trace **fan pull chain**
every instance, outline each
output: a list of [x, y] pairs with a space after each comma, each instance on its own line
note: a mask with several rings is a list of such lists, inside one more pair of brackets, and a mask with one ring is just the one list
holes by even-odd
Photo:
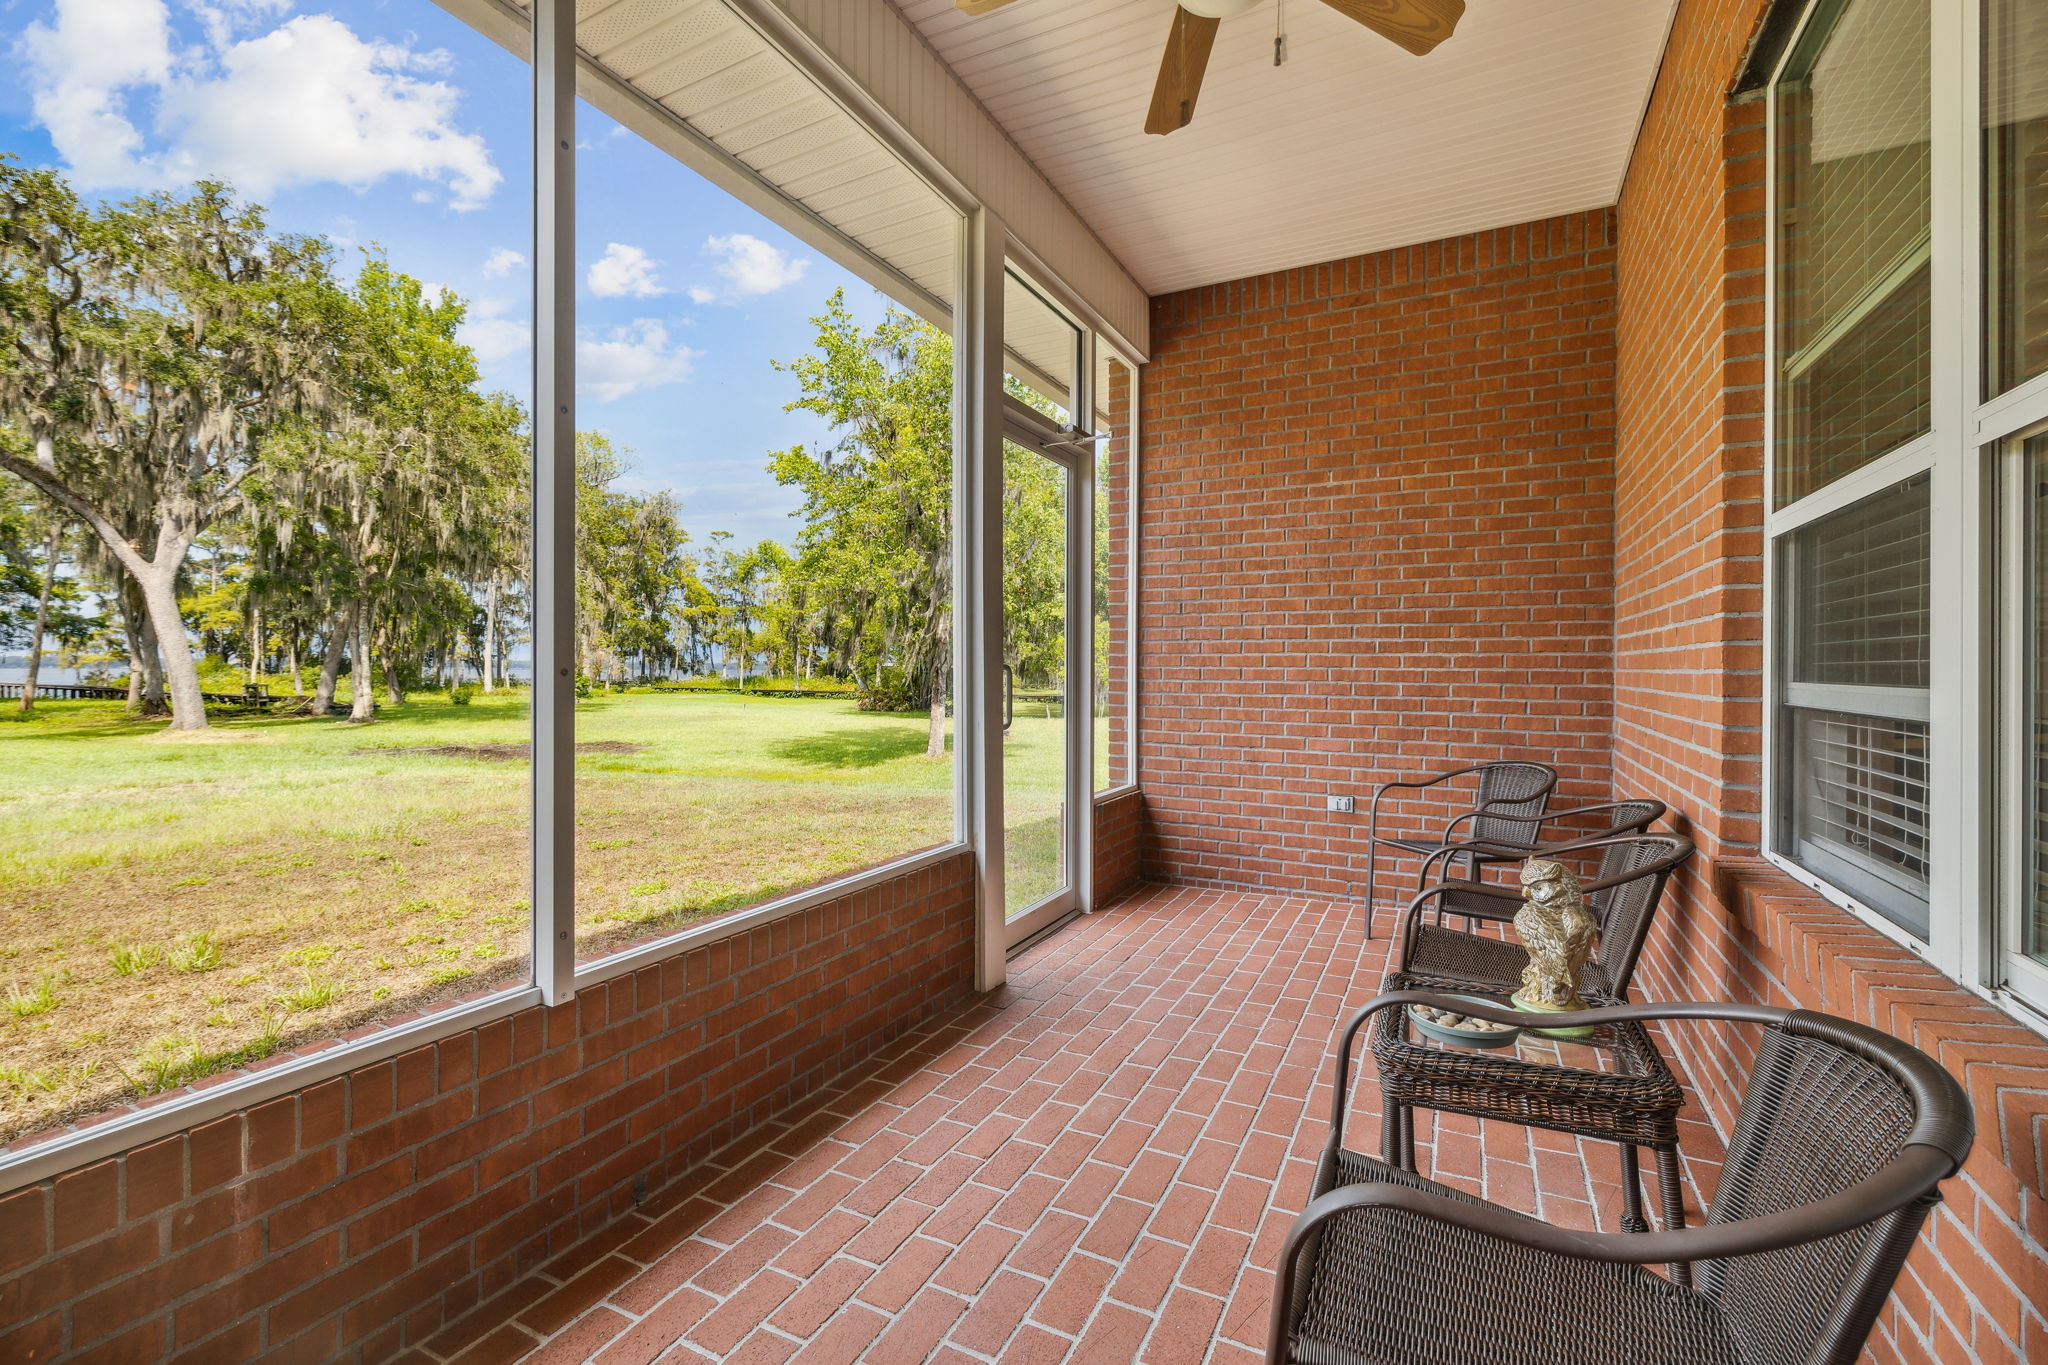
[[1285, 60], [1284, 8], [1285, 0], [1276, 0], [1276, 31], [1274, 41], [1274, 53], [1273, 64], [1276, 68], [1282, 66]]

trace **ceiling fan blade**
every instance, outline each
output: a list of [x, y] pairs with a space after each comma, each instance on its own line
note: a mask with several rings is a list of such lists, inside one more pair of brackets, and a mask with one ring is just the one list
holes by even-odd
[[1426, 55], [1453, 33], [1466, 8], [1465, 0], [1322, 0], [1328, 6], [1390, 40], [1414, 55]]
[[1191, 121], [1211, 49], [1220, 21], [1177, 7], [1172, 27], [1169, 34], [1145, 124], [1147, 134], [1171, 134]]
[[964, 14], [973, 17], [988, 13], [1012, 2], [1010, 0], [955, 0], [955, 8]]

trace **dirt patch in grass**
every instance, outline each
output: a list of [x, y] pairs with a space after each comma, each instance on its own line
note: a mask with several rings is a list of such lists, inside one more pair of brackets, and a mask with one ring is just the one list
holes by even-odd
[[[531, 757], [531, 744], [523, 743], [483, 743], [413, 746], [369, 747], [355, 750], [359, 754], [470, 758], [499, 761], [528, 761]], [[645, 744], [619, 741], [586, 741], [574, 745], [577, 754], [630, 755], [639, 753], [650, 747]]]

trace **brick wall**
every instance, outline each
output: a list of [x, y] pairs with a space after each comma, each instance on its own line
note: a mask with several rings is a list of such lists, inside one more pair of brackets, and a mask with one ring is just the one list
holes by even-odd
[[586, 991], [564, 1007], [529, 1010], [0, 1198], [0, 1359], [15, 1365], [49, 1361], [385, 1360], [496, 1293], [725, 1144], [968, 994], [972, 972], [974, 865], [968, 854], [691, 951]]
[[1153, 355], [1141, 391], [1140, 783], [1146, 792], [1145, 874], [1184, 881], [1288, 887], [1347, 897], [1362, 892], [1364, 815], [1326, 815], [1326, 792], [1358, 793], [1389, 776], [1505, 755], [1558, 764], [1566, 797], [1606, 792], [1610, 720], [1613, 220], [1597, 211], [1163, 296], [1152, 304]]
[[[1762, 106], [1726, 98], [1764, 0], [1683, 0], [1620, 198], [1616, 337], [1614, 789], [1664, 798], [1702, 848], [1668, 902], [1636, 980], [1644, 997], [1758, 1000], [1855, 1017], [1928, 1049], [1964, 1080], [1978, 1111], [1979, 1144], [1916, 1248], [1867, 1354], [1879, 1363], [2048, 1361], [2048, 1156], [2048, 1048], [2032, 1033], [1756, 857], [1760, 806], [1764, 161]], [[1752, 1043], [1741, 1033], [1685, 1028], [1672, 1039], [1724, 1132]]]
[[1097, 797], [1093, 807], [1093, 837], [1094, 891], [1097, 906], [1104, 905], [1133, 888], [1140, 880], [1141, 835], [1144, 801], [1139, 791], [1128, 790], [1107, 798]]

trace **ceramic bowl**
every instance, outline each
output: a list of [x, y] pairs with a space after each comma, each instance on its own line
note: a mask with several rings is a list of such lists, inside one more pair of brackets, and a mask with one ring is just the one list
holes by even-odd
[[[1459, 1046], [1490, 1049], [1512, 1045], [1519, 1037], [1520, 1027], [1512, 1026], [1496, 1031], [1455, 1027], [1441, 1023], [1422, 1014], [1423, 1006], [1411, 1005], [1408, 1009], [1415, 1026], [1428, 1036], [1438, 1041]], [[1501, 1007], [1499, 1002], [1477, 997], [1453, 995], [1446, 999], [1467, 1001], [1474, 1004]]]

